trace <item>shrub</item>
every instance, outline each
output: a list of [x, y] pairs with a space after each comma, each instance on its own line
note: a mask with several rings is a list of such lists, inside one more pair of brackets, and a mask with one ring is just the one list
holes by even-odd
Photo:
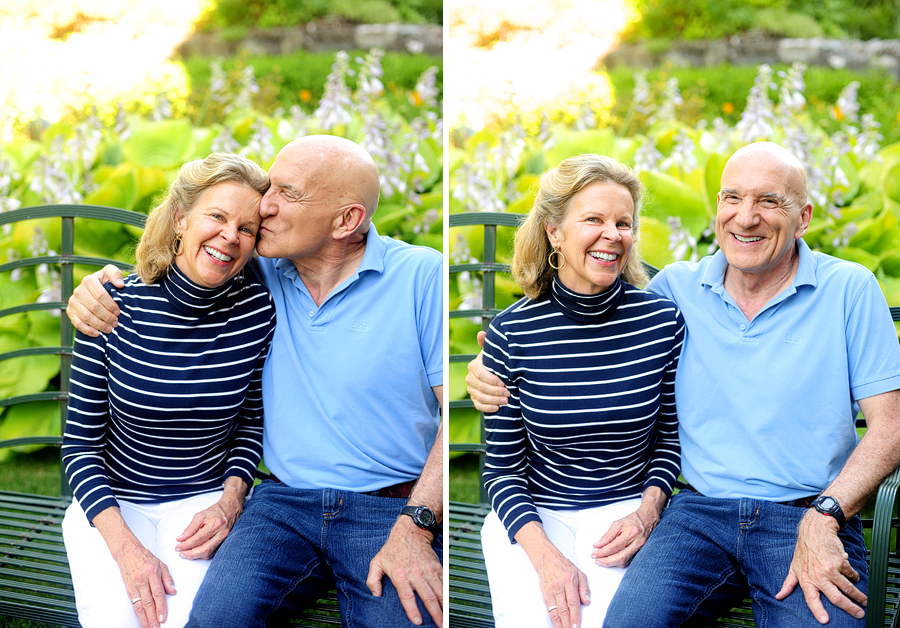
[[715, 39], [754, 30], [761, 30], [777, 36], [806, 37], [822, 35], [835, 38], [886, 39], [900, 37], [900, 5], [895, 2], [883, 2], [879, 0], [826, 0], [818, 2], [797, 0], [632, 0], [633, 7], [640, 17], [624, 35], [629, 41], [657, 39], [671, 42], [677, 39]]
[[[221, 61], [221, 66], [232, 85], [238, 85], [244, 68], [251, 66], [261, 92], [255, 98], [258, 109], [273, 112], [278, 106], [288, 110], [297, 104], [309, 112], [315, 109], [324, 92], [326, 80], [334, 61], [334, 53], [298, 52], [290, 55], [274, 56], [243, 56]], [[431, 66], [439, 67], [436, 83], [439, 102], [442, 96], [442, 59], [438, 57], [387, 52], [381, 62], [386, 100], [392, 108], [409, 120], [418, 115], [418, 106], [410, 96], [422, 74]], [[196, 119], [203, 108], [212, 76], [212, 66], [218, 61], [201, 57], [192, 57], [182, 62], [190, 80], [191, 91], [186, 105], [187, 115]], [[221, 118], [223, 108], [212, 103], [207, 109], [204, 120], [217, 120]], [[357, 78], [349, 75], [347, 82], [351, 89], [357, 89]], [[357, 51], [350, 54], [361, 58], [365, 53]]]

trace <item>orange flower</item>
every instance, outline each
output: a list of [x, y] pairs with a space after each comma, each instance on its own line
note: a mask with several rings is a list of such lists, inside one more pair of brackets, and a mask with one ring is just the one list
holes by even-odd
[[722, 108], [723, 112], [728, 115], [732, 114], [734, 112], [735, 108], [734, 104], [729, 102], [725, 102], [724, 104], [723, 102]]
[[417, 91], [413, 91], [412, 94], [412, 100], [415, 106], [420, 108], [423, 104], [423, 99], [419, 94]]
[[312, 94], [310, 90], [306, 89], [302, 89], [299, 93], [300, 100], [304, 102], [308, 102], [312, 99]]
[[836, 121], [840, 122], [844, 120], [844, 115], [841, 109], [836, 105], [832, 107], [832, 116]]

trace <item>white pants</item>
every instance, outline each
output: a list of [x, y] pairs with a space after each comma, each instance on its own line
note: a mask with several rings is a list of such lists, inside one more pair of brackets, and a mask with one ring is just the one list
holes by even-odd
[[[590, 628], [601, 626], [611, 600], [627, 568], [610, 568], [597, 565], [590, 555], [596, 550], [593, 546], [607, 531], [612, 523], [637, 510], [641, 499], [632, 499], [610, 505], [581, 510], [561, 511], [537, 507], [545, 531], [552, 542], [571, 562], [587, 575], [590, 592], [590, 604], [581, 608], [582, 618], [579, 626]], [[553, 628], [541, 594], [537, 573], [520, 545], [510, 543], [506, 529], [495, 512], [491, 511], [486, 519], [481, 532], [483, 552], [488, 575], [496, 628]]]
[[[117, 564], [99, 531], [90, 525], [80, 505], [75, 499], [67, 510], [62, 524], [63, 534], [72, 576], [79, 620], [83, 628], [141, 628], [134, 610]], [[156, 504], [137, 504], [119, 501], [120, 509], [125, 522], [142, 544], [166, 565], [174, 581], [176, 595], [166, 595], [167, 619], [163, 625], [167, 628], [182, 628], [187, 622], [193, 600], [209, 565], [209, 560], [191, 560], [181, 558], [174, 548], [178, 543], [175, 539], [184, 532], [194, 515], [215, 504], [224, 492], [216, 491], [180, 500]]]

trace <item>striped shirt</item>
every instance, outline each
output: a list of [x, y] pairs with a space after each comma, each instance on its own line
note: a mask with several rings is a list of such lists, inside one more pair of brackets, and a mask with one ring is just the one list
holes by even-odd
[[252, 485], [254, 472], [260, 461], [263, 415], [260, 375], [275, 325], [275, 308], [267, 289], [255, 279], [233, 279], [218, 288], [203, 288], [189, 281], [173, 264], [168, 275], [156, 284], [144, 285], [136, 274], [126, 277], [124, 289], [106, 286], [121, 311], [118, 325], [111, 334], [92, 338], [77, 332], [70, 381], [69, 409], [62, 450], [66, 476], [89, 521], [118, 500], [156, 504], [221, 489], [225, 479], [235, 475]]
[[493, 507], [507, 529], [511, 541], [522, 526], [531, 521], [541, 522], [535, 506], [557, 510], [590, 508], [641, 496], [643, 489], [656, 485], [669, 495], [679, 473], [680, 455], [674, 391], [675, 373], [685, 333], [684, 320], [672, 301], [636, 288], [620, 280], [599, 295], [576, 295], [555, 279], [549, 293], [535, 301], [523, 298], [492, 320], [484, 348], [484, 366], [499, 376], [510, 392], [509, 404], [485, 418], [487, 449], [484, 478]]

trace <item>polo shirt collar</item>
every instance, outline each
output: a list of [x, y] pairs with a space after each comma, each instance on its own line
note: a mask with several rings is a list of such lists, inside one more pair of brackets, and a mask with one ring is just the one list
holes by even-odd
[[[798, 270], [790, 288], [794, 291], [800, 286], [805, 285], [816, 287], [817, 283], [815, 272], [817, 261], [811, 250], [802, 238], [797, 240], [799, 259]], [[724, 289], [724, 277], [728, 262], [720, 248], [713, 256], [703, 274], [701, 280], [701, 284], [708, 287], [714, 292], [721, 293]]]
[[[344, 285], [357, 279], [362, 272], [371, 271], [380, 273], [384, 271], [384, 257], [387, 249], [387, 245], [377, 232], [375, 225], [371, 224], [366, 236], [366, 245], [363, 258], [356, 272], [334, 292], [337, 292]], [[275, 264], [276, 268], [282, 272], [284, 276], [295, 284], [302, 283], [297, 270], [292, 261], [287, 258], [279, 258]]]

